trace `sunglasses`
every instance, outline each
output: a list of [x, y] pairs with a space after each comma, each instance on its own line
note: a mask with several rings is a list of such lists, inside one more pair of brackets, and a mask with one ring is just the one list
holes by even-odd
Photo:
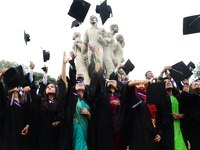
[[196, 84], [200, 85], [200, 82], [194, 82], [192, 83], [191, 84], [191, 85], [195, 85]]
[[148, 73], [147, 76], [149, 75], [153, 75], [153, 73]]
[[112, 82], [117, 83], [117, 81], [115, 80], [110, 80], [107, 82]]
[[85, 86], [84, 83], [80, 82], [75, 84], [77, 85], [75, 86], [81, 85]]

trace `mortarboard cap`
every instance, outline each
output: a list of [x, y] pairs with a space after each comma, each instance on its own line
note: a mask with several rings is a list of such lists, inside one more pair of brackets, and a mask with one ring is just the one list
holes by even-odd
[[190, 71], [192, 71], [196, 68], [194, 63], [191, 61], [190, 61], [187, 66], [188, 67]]
[[81, 22], [77, 20], [74, 20], [72, 23], [71, 28], [80, 26]]
[[112, 12], [112, 10], [110, 6], [108, 5], [107, 4], [107, 0], [104, 1], [104, 2], [99, 5], [96, 6], [96, 13], [99, 13], [102, 21], [102, 24], [104, 24], [109, 17], [110, 19], [110, 13], [113, 17]]
[[10, 68], [5, 72], [3, 80], [7, 90], [12, 89], [16, 87], [21, 86], [24, 84], [24, 75], [22, 66], [21, 65], [15, 68], [13, 67]]
[[28, 33], [27, 35], [24, 29], [24, 39], [27, 46], [27, 42], [31, 41], [30, 40], [30, 35]]
[[179, 82], [184, 80], [185, 79], [189, 77], [193, 74], [189, 69], [183, 62], [184, 61], [181, 61], [177, 63], [172, 66], [172, 69], [169, 70], [170, 72], [171, 77], [175, 80], [176, 83], [180, 83]]
[[50, 52], [49, 52], [45, 50], [43, 50], [43, 58], [44, 62], [45, 62], [50, 59]]
[[165, 83], [163, 82], [157, 82], [155, 83], [149, 84], [147, 88], [147, 103], [151, 104], [155, 104], [160, 105], [158, 104], [163, 104], [163, 103], [165, 100], [166, 92], [165, 87]]
[[131, 59], [128, 59], [125, 64], [125, 67], [123, 68], [124, 72], [128, 75], [128, 73], [134, 69], [135, 67], [130, 60]]
[[45, 72], [47, 68], [45, 67], [40, 68]]
[[200, 32], [200, 15], [193, 15], [195, 16], [190, 16], [183, 18], [183, 35], [189, 34], [196, 33]]
[[74, 0], [72, 4], [68, 13], [68, 15], [69, 15], [77, 20], [81, 22], [83, 22], [87, 14], [90, 7], [90, 3], [87, 2], [83, 0]]

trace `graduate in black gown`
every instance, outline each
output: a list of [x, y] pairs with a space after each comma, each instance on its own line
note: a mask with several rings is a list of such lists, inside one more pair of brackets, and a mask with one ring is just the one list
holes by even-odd
[[[1, 142], [0, 140], [1, 145], [0, 149], [7, 150], [26, 150], [28, 149], [33, 150], [34, 148], [33, 142], [31, 137], [29, 133], [29, 109], [27, 103], [27, 97], [29, 98], [28, 94], [30, 90], [28, 86], [23, 88], [23, 93], [21, 96], [19, 89], [14, 86], [19, 86], [18, 82], [19, 80], [23, 80], [23, 74], [22, 76], [18, 75], [19, 71], [23, 73], [23, 69], [20, 65], [19, 67], [7, 69], [3, 69], [3, 70], [0, 76], [0, 117], [1, 123], [0, 121], [1, 131]], [[6, 82], [5, 88], [1, 81], [3, 77], [7, 79], [3, 81]], [[16, 73], [12, 73], [16, 71], [18, 72]], [[9, 73], [5, 72], [8, 71]]]
[[157, 123], [157, 127], [156, 128], [157, 134], [154, 140], [156, 142], [161, 142], [161, 149], [164, 150], [173, 150], [180, 149], [182, 150], [187, 149], [187, 136], [185, 130], [185, 118], [184, 120], [185, 114], [184, 109], [184, 105], [180, 96], [179, 90], [173, 86], [173, 84], [169, 78], [165, 77], [162, 82], [165, 82], [165, 87], [166, 91], [165, 95], [165, 99], [162, 99], [163, 103], [159, 105], [157, 105], [157, 111], [158, 109], [157, 116], [157, 120], [156, 118]]
[[189, 86], [189, 81], [190, 80], [186, 79], [184, 81], [183, 93], [182, 91], [181, 96], [183, 103], [185, 104], [185, 108], [184, 106], [186, 112], [185, 114], [186, 128], [187, 136], [188, 136], [191, 147], [191, 150], [195, 150], [200, 149], [200, 82], [196, 81], [193, 81]]
[[[66, 64], [69, 60], [70, 59], [66, 57], [66, 53], [64, 52], [63, 58], [62, 73], [62, 77], [59, 82], [58, 85], [60, 93], [59, 96], [59, 102], [62, 103], [62, 107], [60, 104], [60, 110], [59, 115], [62, 119], [60, 129], [61, 132], [59, 136], [59, 148], [60, 150], [71, 149], [71, 150], [76, 149], [84, 149], [82, 150], [89, 149], [93, 149], [91, 143], [91, 134], [94, 132], [91, 132], [91, 124], [92, 114], [90, 104], [91, 101], [89, 95], [88, 96], [89, 92], [87, 89], [87, 85], [86, 87], [83, 83], [75, 83], [76, 69], [74, 64], [72, 68], [70, 66], [69, 76], [70, 74], [70, 79], [66, 77]], [[70, 52], [73, 61], [74, 57], [75, 59], [74, 53]]]
[[139, 105], [139, 99], [135, 97], [135, 85], [140, 84], [138, 83], [146, 84], [151, 81], [147, 80], [130, 81], [123, 84], [120, 82], [115, 80], [111, 80], [107, 82], [103, 76], [103, 68], [100, 68], [99, 55], [101, 55], [99, 51], [95, 48], [96, 57], [96, 61], [95, 68], [100, 87], [99, 93], [99, 97], [96, 103], [95, 115], [96, 121], [96, 149], [103, 150], [101, 149], [110, 150], [121, 150], [126, 149], [126, 145], [129, 145], [133, 143], [138, 144], [133, 141], [133, 134], [132, 136], [127, 132], [130, 132], [129, 128], [126, 128], [129, 121], [131, 119], [130, 114], [132, 110], [132, 105]]
[[58, 116], [57, 118], [58, 104], [58, 95], [59, 91], [56, 85], [52, 83], [49, 83], [46, 87], [46, 88], [44, 92], [44, 97], [43, 99], [41, 95], [36, 95], [36, 91], [31, 91], [32, 102], [31, 103], [32, 111], [34, 111], [33, 125], [34, 127], [34, 133], [36, 141], [36, 149], [39, 150], [57, 150], [58, 148], [58, 139], [59, 127], [60, 121]]

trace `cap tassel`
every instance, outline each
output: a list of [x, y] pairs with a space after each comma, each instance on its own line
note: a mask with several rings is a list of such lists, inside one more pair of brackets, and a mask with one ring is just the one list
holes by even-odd
[[193, 20], [189, 25], [190, 26], [198, 19], [200, 18], [200, 16], [199, 16]]
[[13, 104], [14, 97], [14, 93], [12, 93], [12, 98], [11, 99], [10, 106], [14, 105]]

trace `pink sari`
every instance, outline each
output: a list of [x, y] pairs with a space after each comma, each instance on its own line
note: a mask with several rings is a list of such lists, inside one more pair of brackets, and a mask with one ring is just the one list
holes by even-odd
[[[126, 150], [126, 148], [123, 143], [121, 132], [119, 131], [118, 133], [114, 133], [115, 146], [115, 150]], [[119, 107], [119, 106], [120, 105], [116, 106], [112, 104], [110, 104], [110, 112], [112, 117], [113, 125], [114, 130], [115, 128], [115, 120]], [[120, 104], [120, 101], [118, 97], [114, 96], [110, 96], [110, 101], [115, 100], [119, 102]]]

